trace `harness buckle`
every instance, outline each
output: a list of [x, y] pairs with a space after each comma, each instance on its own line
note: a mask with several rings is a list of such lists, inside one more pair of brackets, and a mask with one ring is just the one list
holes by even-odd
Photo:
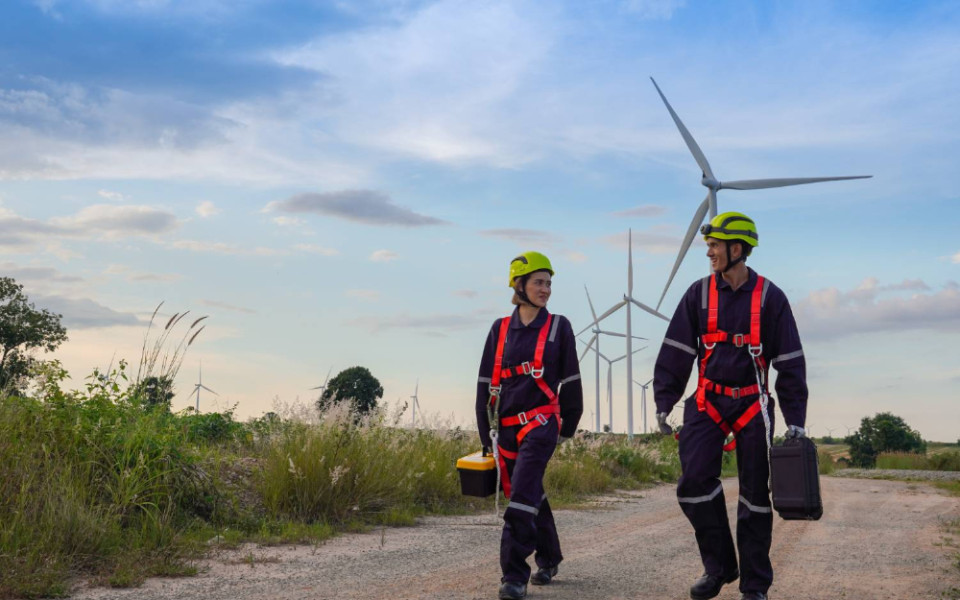
[[488, 388], [490, 396], [495, 398], [499, 396], [502, 388], [501, 384], [496, 386], [490, 385]]
[[762, 352], [762, 342], [756, 346], [750, 345], [748, 346], [748, 350], [749, 354], [755, 358], [761, 357]]
[[733, 343], [736, 347], [741, 348], [744, 344], [744, 334], [738, 333], [733, 335]]
[[531, 368], [530, 375], [535, 379], [541, 379], [543, 375], [544, 371], [544, 367], [542, 367], [538, 369], [534, 368]]
[[519, 412], [517, 416], [520, 425], [525, 425], [529, 422], [529, 418], [527, 416], [525, 412]]
[[741, 395], [741, 390], [740, 386], [735, 388], [730, 388], [730, 396], [735, 400], [739, 400]]
[[705, 342], [704, 343], [704, 348], [707, 350], [711, 350], [715, 347], [716, 343], [716, 342], [711, 343]]
[[548, 419], [542, 414], [538, 413], [536, 416], [536, 420], [540, 423], [541, 426], [544, 426], [548, 424]]
[[532, 366], [529, 361], [525, 361], [519, 366], [521, 367], [524, 374], [527, 375], [531, 374], [532, 368]]

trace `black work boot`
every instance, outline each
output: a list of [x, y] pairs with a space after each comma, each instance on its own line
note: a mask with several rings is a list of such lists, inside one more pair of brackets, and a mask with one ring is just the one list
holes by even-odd
[[728, 576], [720, 576], [705, 574], [698, 579], [690, 589], [690, 595], [693, 600], [708, 600], [717, 596], [724, 584], [730, 583], [738, 579], [739, 575], [739, 571], [735, 571]]
[[499, 600], [522, 600], [526, 595], [526, 583], [510, 582], [503, 582], [499, 591]]
[[744, 592], [741, 597], [741, 600], [768, 600], [767, 594], [762, 592]]
[[558, 573], [558, 567], [554, 566], [549, 568], [539, 568], [535, 574], [531, 576], [530, 583], [534, 585], [548, 585]]

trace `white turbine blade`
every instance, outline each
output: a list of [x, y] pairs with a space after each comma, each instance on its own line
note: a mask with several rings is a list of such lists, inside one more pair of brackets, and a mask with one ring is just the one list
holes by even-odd
[[[587, 344], [585, 349], [578, 360], [578, 362], [582, 362], [583, 359], [589, 351], [593, 346], [597, 339], [598, 335], [595, 333]], [[583, 342], [577, 338], [581, 343]]]
[[417, 379], [416, 382], [414, 396], [416, 398], [418, 393], [419, 379]]
[[628, 295], [632, 295], [633, 285], [633, 274], [632, 251], [632, 229], [628, 229]]
[[712, 179], [715, 178], [709, 164], [703, 153], [690, 133], [680, 119], [669, 103], [653, 78], [650, 78], [679, 130], [681, 135], [696, 161], [703, 174]]
[[[615, 332], [611, 332], [603, 330], [598, 330], [598, 333], [622, 338], [626, 338], [626, 334]], [[634, 339], [645, 340], [649, 339], [644, 337], [638, 336], [631, 336]]]
[[[632, 298], [628, 299], [635, 305], [639, 308], [665, 321], [669, 322], [669, 318], [664, 315], [658, 311]], [[640, 338], [643, 339], [648, 339], [646, 338]]]
[[[216, 392], [209, 388], [205, 386], [201, 385], [199, 385], [198, 388], [202, 388], [203, 389], [215, 395], [220, 395], [216, 393]], [[199, 393], [199, 389], [198, 390]]]
[[708, 192], [707, 196], [697, 209], [689, 225], [674, 265], [665, 287], [656, 308], [659, 309], [668, 290], [680, 266], [690, 247], [695, 236], [698, 232], [709, 207], [711, 194]]
[[596, 313], [587, 289], [586, 286], [584, 286], [587, 298], [591, 313], [595, 322], [597, 319], [597, 315]]
[[731, 182], [721, 182], [720, 189], [754, 190], [806, 184], [822, 182], [848, 180], [870, 178], [873, 176], [869, 175], [867, 176], [850, 176], [828, 177], [800, 178], [782, 178], [730, 181]]
[[645, 384], [641, 384], [645, 387], [650, 384], [653, 380], [653, 378], [650, 378]]
[[578, 336], [586, 331], [599, 324], [603, 320], [621, 308], [626, 304], [626, 300], [623, 300], [615, 305], [609, 309], [598, 318], [596, 319], [585, 328], [576, 334]]

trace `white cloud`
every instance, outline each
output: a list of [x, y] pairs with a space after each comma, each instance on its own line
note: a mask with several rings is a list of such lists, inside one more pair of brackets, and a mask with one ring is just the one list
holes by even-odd
[[201, 298], [200, 303], [207, 306], [245, 314], [257, 314], [257, 311], [249, 308], [239, 306], [224, 302], [214, 300], [202, 299]]
[[160, 235], [174, 230], [180, 225], [174, 214], [148, 206], [91, 205], [83, 208], [75, 216], [54, 218], [49, 222], [70, 231], [77, 235], [98, 234], [110, 239], [139, 235]]
[[483, 230], [478, 233], [487, 237], [493, 237], [510, 241], [525, 247], [531, 246], [540, 247], [551, 247], [557, 244], [561, 241], [559, 236], [549, 232], [538, 230], [519, 228], [502, 228], [498, 229]]
[[666, 208], [658, 205], [643, 205], [632, 208], [612, 213], [614, 216], [624, 218], [635, 217], [639, 217], [643, 218], [660, 216], [666, 213]]
[[453, 295], [457, 297], [471, 299], [476, 297], [479, 295], [477, 291], [474, 290], [464, 289], [461, 290], [456, 290], [452, 292], [452, 296]]
[[588, 260], [587, 256], [583, 253], [579, 251], [568, 250], [563, 252], [563, 256], [572, 262], [577, 263], [584, 263]]
[[126, 197], [121, 193], [112, 191], [104, 189], [98, 190], [98, 195], [104, 198], [113, 202], [124, 202]]
[[[680, 246], [681, 238], [675, 234], [675, 228], [669, 225], [657, 225], [644, 230], [632, 230], [632, 242], [635, 249], [640, 249], [653, 254], [675, 254]], [[601, 241], [607, 244], [624, 250], [628, 248], [629, 233], [625, 232], [603, 237]], [[701, 238], [695, 238], [692, 250], [696, 248], [696, 242]]]
[[904, 293], [931, 289], [924, 282], [917, 280], [907, 280], [899, 284], [879, 285], [877, 278], [868, 278], [855, 288], [845, 292], [835, 287], [815, 291], [794, 305], [794, 310], [802, 335], [820, 339], [830, 339], [858, 333], [916, 330], [960, 331], [960, 289], [949, 284], [939, 291], [928, 293]]
[[954, 264], [960, 264], [960, 252], [958, 252], [951, 257], [951, 262]]
[[399, 257], [397, 253], [391, 250], [381, 249], [373, 252], [368, 259], [374, 262], [387, 262], [395, 260]]
[[271, 202], [264, 208], [264, 212], [278, 211], [301, 214], [315, 214], [340, 218], [370, 225], [378, 225], [414, 227], [445, 224], [445, 221], [396, 205], [386, 193], [369, 190], [344, 190], [335, 192], [299, 194], [284, 200]]
[[104, 271], [105, 274], [110, 275], [123, 276], [127, 281], [136, 282], [161, 282], [166, 283], [181, 280], [182, 276], [178, 274], [166, 273], [168, 274], [160, 273], [136, 272], [124, 265], [116, 264], [110, 264]]
[[170, 247], [177, 249], [203, 253], [209, 253], [229, 255], [264, 256], [281, 256], [289, 253], [287, 251], [263, 247], [258, 247], [250, 248], [234, 244], [219, 242], [214, 242], [195, 240], [178, 240], [169, 244]]
[[202, 201], [195, 209], [196, 214], [203, 218], [207, 218], [219, 214], [221, 211], [210, 201]]
[[295, 217], [279, 216], [273, 218], [272, 222], [281, 227], [300, 226], [304, 225], [305, 221]]
[[38, 307], [44, 308], [63, 316], [62, 321], [63, 325], [69, 329], [82, 329], [130, 325], [138, 325], [141, 321], [135, 314], [126, 312], [119, 312], [88, 298], [75, 299], [56, 295], [38, 296], [33, 299]]

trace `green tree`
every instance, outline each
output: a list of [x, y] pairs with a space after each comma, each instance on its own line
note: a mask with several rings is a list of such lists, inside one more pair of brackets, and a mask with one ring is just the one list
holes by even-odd
[[888, 412], [878, 414], [871, 418], [867, 417], [862, 419], [860, 429], [846, 440], [850, 447], [851, 462], [855, 466], [868, 468], [875, 466], [877, 455], [882, 452], [912, 452], [922, 454], [926, 452], [926, 445], [919, 432], [910, 428], [903, 419]]
[[342, 371], [330, 380], [325, 390], [317, 402], [318, 409], [324, 411], [332, 405], [349, 400], [351, 406], [351, 410], [360, 415], [367, 413], [377, 407], [377, 399], [382, 398], [384, 391], [379, 381], [367, 368], [360, 366], [355, 366]]
[[30, 356], [31, 351], [39, 349], [45, 352], [52, 352], [63, 342], [67, 340], [67, 331], [61, 324], [62, 315], [51, 312], [45, 309], [38, 310], [23, 292], [23, 287], [10, 277], [0, 277], [0, 390], [19, 392], [26, 380], [36, 359]]
[[133, 391], [134, 398], [138, 401], [146, 408], [152, 408], [160, 406], [164, 407], [169, 411], [174, 394], [173, 381], [168, 377], [151, 375], [145, 378], [136, 385]]

